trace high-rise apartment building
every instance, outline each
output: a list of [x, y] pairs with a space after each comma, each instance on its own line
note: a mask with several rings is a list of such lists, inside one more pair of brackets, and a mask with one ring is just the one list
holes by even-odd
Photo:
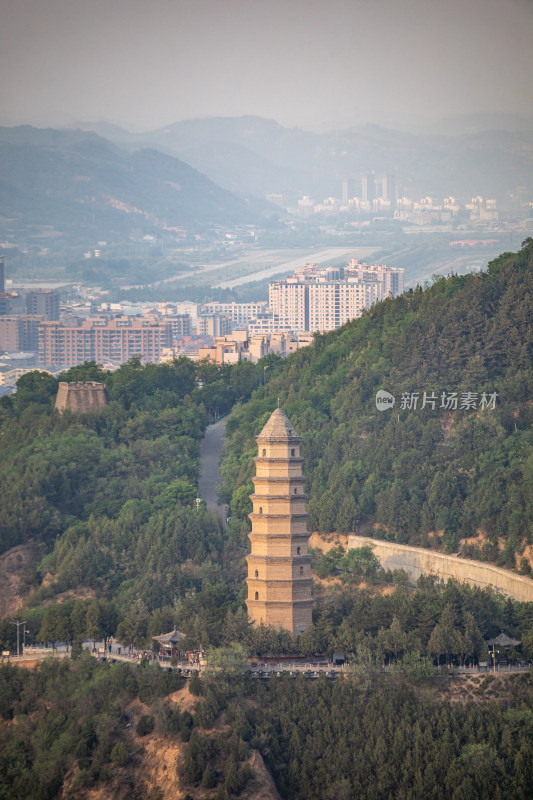
[[342, 203], [344, 206], [348, 205], [348, 181], [343, 179], [341, 187], [342, 195]]
[[375, 178], [374, 174], [366, 174], [362, 176], [361, 194], [361, 198], [362, 202], [372, 204], [372, 203], [376, 196]]
[[25, 351], [36, 352], [38, 347], [38, 330], [42, 320], [41, 317], [30, 315], [10, 315], [8, 316], [0, 316], [0, 351], [13, 352]]
[[172, 339], [172, 328], [168, 323], [146, 318], [119, 317], [108, 321], [96, 319], [84, 320], [72, 325], [64, 325], [56, 321], [44, 321], [39, 327], [39, 366], [72, 366], [91, 360], [101, 363], [111, 361], [119, 364], [124, 363], [134, 356], [139, 356], [143, 361], [156, 363], [160, 361], [162, 348], [171, 346]]
[[214, 337], [224, 336], [231, 333], [233, 326], [231, 318], [228, 314], [208, 314], [204, 315], [198, 316], [197, 321], [197, 334], [200, 335]]
[[51, 289], [37, 289], [25, 292], [26, 300], [26, 313], [32, 315], [39, 315], [45, 320], [59, 320], [60, 315], [59, 298], [59, 291]]
[[394, 175], [390, 174], [385, 174], [382, 178], [382, 183], [381, 196], [382, 200], [390, 202], [391, 209], [394, 210], [396, 206], [396, 183]]
[[404, 268], [394, 268], [379, 264], [371, 265], [352, 259], [347, 267], [344, 268], [344, 279], [350, 281], [355, 280], [363, 282], [378, 282], [382, 284], [382, 297], [392, 296], [395, 297], [404, 293]]
[[278, 318], [280, 330], [287, 329], [295, 331], [309, 331], [309, 285], [298, 277], [292, 277], [285, 280], [276, 281], [269, 284], [269, 305], [271, 312]]
[[309, 284], [309, 332], [334, 330], [340, 327], [350, 320], [358, 318], [362, 314], [363, 310], [370, 307], [376, 302], [382, 298], [382, 289], [380, 284], [376, 282], [372, 283], [337, 281]]
[[272, 282], [269, 287], [269, 302], [271, 315], [278, 320], [279, 329], [314, 332], [333, 330], [360, 316], [364, 309], [368, 308], [376, 302], [390, 295], [394, 296], [403, 293], [403, 270], [380, 265], [361, 264], [353, 259], [348, 267], [321, 268], [311, 263], [303, 268], [299, 268], [295, 274], [284, 280]]
[[165, 315], [164, 320], [163, 321], [171, 327], [173, 336], [176, 337], [187, 336], [191, 335], [192, 329], [192, 322], [189, 314], [177, 314], [173, 315]]

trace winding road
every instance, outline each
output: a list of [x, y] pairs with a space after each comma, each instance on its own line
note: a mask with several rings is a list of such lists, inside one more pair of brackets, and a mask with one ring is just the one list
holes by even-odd
[[220, 484], [219, 465], [225, 437], [225, 429], [229, 414], [207, 427], [200, 448], [200, 475], [198, 483], [201, 498], [205, 501], [208, 509], [216, 512], [225, 522], [227, 506], [219, 505], [217, 493]]

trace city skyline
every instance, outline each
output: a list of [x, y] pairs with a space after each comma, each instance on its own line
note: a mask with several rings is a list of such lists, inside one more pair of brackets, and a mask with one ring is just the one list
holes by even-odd
[[101, 0], [79, 1], [53, 0], [45, 5], [32, 0], [5, 0], [0, 35], [0, 67], [3, 76], [1, 124], [59, 125], [103, 120], [141, 131], [196, 117], [254, 115], [272, 118], [282, 124], [316, 129], [370, 122], [385, 124], [416, 123], [472, 113], [494, 113], [528, 116], [533, 105], [533, 52], [530, 46], [533, 32], [533, 5], [527, 0], [450, 0], [446, 2], [412, 0], [407, 6], [391, 0], [375, 4], [354, 0], [272, 2], [261, 4], [252, 0], [185, 0], [104, 4]]

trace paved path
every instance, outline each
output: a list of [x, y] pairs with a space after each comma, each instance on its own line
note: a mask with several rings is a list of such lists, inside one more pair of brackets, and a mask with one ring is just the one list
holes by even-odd
[[200, 449], [200, 475], [198, 484], [201, 498], [205, 501], [208, 509], [215, 511], [225, 520], [225, 507], [219, 505], [217, 493], [220, 483], [219, 466], [225, 435], [225, 428], [229, 414], [207, 427]]

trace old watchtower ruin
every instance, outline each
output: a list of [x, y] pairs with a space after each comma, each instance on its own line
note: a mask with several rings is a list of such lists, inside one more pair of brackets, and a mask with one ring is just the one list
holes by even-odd
[[253, 479], [255, 490], [251, 497], [254, 511], [249, 515], [253, 528], [250, 534], [251, 552], [247, 558], [248, 566], [248, 614], [255, 623], [285, 629], [294, 634], [301, 633], [312, 621], [312, 592], [311, 557], [308, 553], [307, 513], [305, 507], [307, 496], [304, 491], [305, 478], [302, 474], [301, 440], [283, 411], [277, 408], [257, 438], [258, 455], [255, 459], [257, 477]]
[[96, 382], [59, 382], [57, 395], [55, 403], [55, 408], [61, 413], [67, 410], [73, 413], [97, 413], [103, 410], [109, 402], [109, 397], [105, 384]]

